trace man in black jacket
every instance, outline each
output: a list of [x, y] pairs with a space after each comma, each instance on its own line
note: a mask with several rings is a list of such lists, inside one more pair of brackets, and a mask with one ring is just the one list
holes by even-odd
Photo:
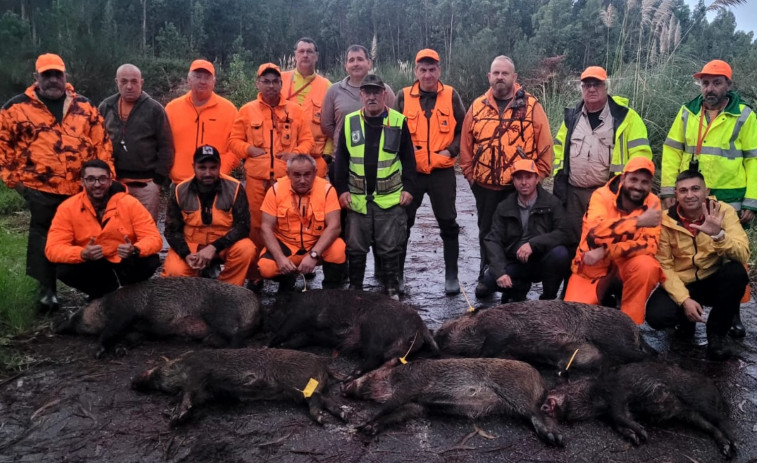
[[113, 145], [113, 155], [117, 180], [127, 186], [130, 194], [136, 197], [148, 210], [157, 224], [159, 215], [160, 197], [160, 187], [167, 182], [169, 171], [173, 162], [174, 152], [171, 130], [163, 107], [142, 90], [143, 82], [140, 69], [131, 64], [123, 64], [117, 70], [115, 79], [118, 89], [117, 93], [105, 99], [98, 108], [103, 117]]
[[494, 215], [491, 229], [484, 240], [489, 261], [489, 265], [484, 274], [484, 282], [491, 291], [502, 290], [502, 303], [525, 300], [532, 282], [543, 281], [543, 293], [539, 299], [556, 299], [561, 282], [570, 271], [570, 257], [566, 246], [574, 244], [569, 242], [569, 226], [565, 219], [565, 212], [560, 201], [541, 187], [535, 161], [523, 159], [513, 163], [513, 183], [518, 195], [511, 195], [499, 204]]

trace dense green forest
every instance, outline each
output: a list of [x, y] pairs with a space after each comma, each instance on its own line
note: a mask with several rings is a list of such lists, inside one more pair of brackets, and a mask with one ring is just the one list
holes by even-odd
[[[577, 98], [575, 82], [581, 69], [592, 64], [606, 66], [613, 80], [611, 92], [626, 95], [648, 123], [652, 140], [662, 137], [679, 104], [697, 94], [691, 74], [710, 58], [727, 59], [734, 67], [736, 87], [748, 101], [757, 101], [757, 49], [752, 32], [735, 31], [735, 18], [728, 7], [744, 1], [732, 0], [701, 1], [693, 10], [679, 0], [221, 0], [0, 0], [0, 99], [5, 100], [24, 89], [32, 81], [33, 61], [40, 52], [58, 52], [67, 63], [71, 81], [79, 92], [98, 102], [115, 91], [113, 79], [117, 65], [131, 61], [142, 68], [148, 93], [164, 102], [183, 91], [183, 83], [190, 60], [201, 56], [216, 63], [219, 73], [217, 90], [239, 105], [255, 96], [253, 71], [261, 62], [274, 61], [290, 68], [293, 46], [297, 37], [310, 36], [316, 40], [320, 50], [319, 69], [333, 80], [343, 77], [342, 59], [345, 48], [355, 42], [371, 48], [378, 71], [397, 89], [412, 80], [412, 58], [419, 48], [434, 47], [443, 58], [443, 79], [459, 89], [466, 104], [487, 88], [486, 72], [493, 57], [505, 53], [514, 59], [521, 83], [544, 102], [552, 121], [558, 123], [564, 106]], [[707, 10], [718, 12], [712, 22], [706, 19]]]

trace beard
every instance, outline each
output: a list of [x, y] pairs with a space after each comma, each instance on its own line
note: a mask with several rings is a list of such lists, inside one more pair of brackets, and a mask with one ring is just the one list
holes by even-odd
[[645, 200], [649, 194], [649, 192], [632, 191], [627, 188], [621, 186], [621, 190], [620, 193], [622, 197], [631, 203], [636, 207], [639, 207], [643, 205]]

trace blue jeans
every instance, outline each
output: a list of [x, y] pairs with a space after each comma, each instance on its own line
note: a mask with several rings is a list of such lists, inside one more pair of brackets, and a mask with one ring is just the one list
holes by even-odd
[[556, 299], [560, 285], [570, 270], [570, 258], [566, 246], [560, 245], [552, 249], [542, 256], [532, 254], [527, 262], [514, 261], [506, 266], [506, 273], [513, 281], [513, 287], [505, 289], [498, 287], [496, 281], [499, 276], [493, 275], [488, 267], [484, 275], [484, 282], [491, 291], [503, 291], [503, 303], [506, 295], [512, 301], [520, 301], [525, 300], [532, 282], [543, 282], [543, 293], [540, 299]]

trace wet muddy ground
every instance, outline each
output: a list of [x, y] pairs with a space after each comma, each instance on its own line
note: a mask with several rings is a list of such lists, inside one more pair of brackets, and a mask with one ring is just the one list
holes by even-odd
[[[375, 409], [375, 405], [340, 398], [335, 386], [331, 391], [351, 414], [348, 425], [330, 417], [324, 427], [312, 423], [305, 408], [285, 403], [238, 402], [207, 404], [186, 426], [170, 429], [168, 415], [177, 402], [169, 395], [136, 393], [129, 388], [131, 378], [144, 369], [200, 346], [180, 342], [145, 341], [129, 349], [125, 356], [94, 360], [95, 339], [54, 335], [45, 330], [16, 340], [4, 349], [11, 349], [31, 367], [22, 371], [0, 371], [0, 461], [208, 462], [212, 461], [351, 462], [711, 462], [723, 460], [710, 436], [680, 424], [664, 427], [648, 426], [649, 442], [634, 448], [602, 421], [562, 426], [566, 448], [549, 448], [540, 441], [526, 423], [495, 417], [474, 421], [435, 415], [400, 425], [372, 439], [358, 434], [353, 426]], [[757, 462], [757, 323], [754, 302], [741, 307], [748, 334], [744, 342], [738, 342], [739, 356], [725, 363], [710, 362], [704, 358], [704, 327], [698, 327], [697, 345], [674, 343], [670, 333], [656, 332], [644, 327], [645, 338], [671, 361], [701, 372], [715, 381], [731, 406], [734, 434], [739, 446], [738, 462]], [[428, 203], [423, 205], [413, 232], [408, 259], [406, 301], [416, 305], [431, 328], [464, 312], [468, 306], [464, 296], [448, 297], [443, 296], [443, 262], [438, 231]], [[474, 305], [495, 305], [496, 299], [476, 301], [473, 294], [479, 261], [474, 201], [469, 189], [459, 178], [457, 201], [461, 231], [461, 282]], [[347, 373], [355, 365], [350, 359], [332, 358], [332, 368]], [[275, 295], [276, 285], [270, 282], [262, 298], [267, 307]], [[62, 302], [70, 308], [82, 303], [82, 298], [70, 297]], [[257, 336], [250, 345], [262, 345], [265, 336]], [[376, 289], [376, 282], [367, 277], [367, 289]], [[544, 371], [545, 377], [552, 382], [554, 372]], [[319, 287], [320, 274], [310, 285]], [[328, 357], [331, 351], [312, 350]]]

